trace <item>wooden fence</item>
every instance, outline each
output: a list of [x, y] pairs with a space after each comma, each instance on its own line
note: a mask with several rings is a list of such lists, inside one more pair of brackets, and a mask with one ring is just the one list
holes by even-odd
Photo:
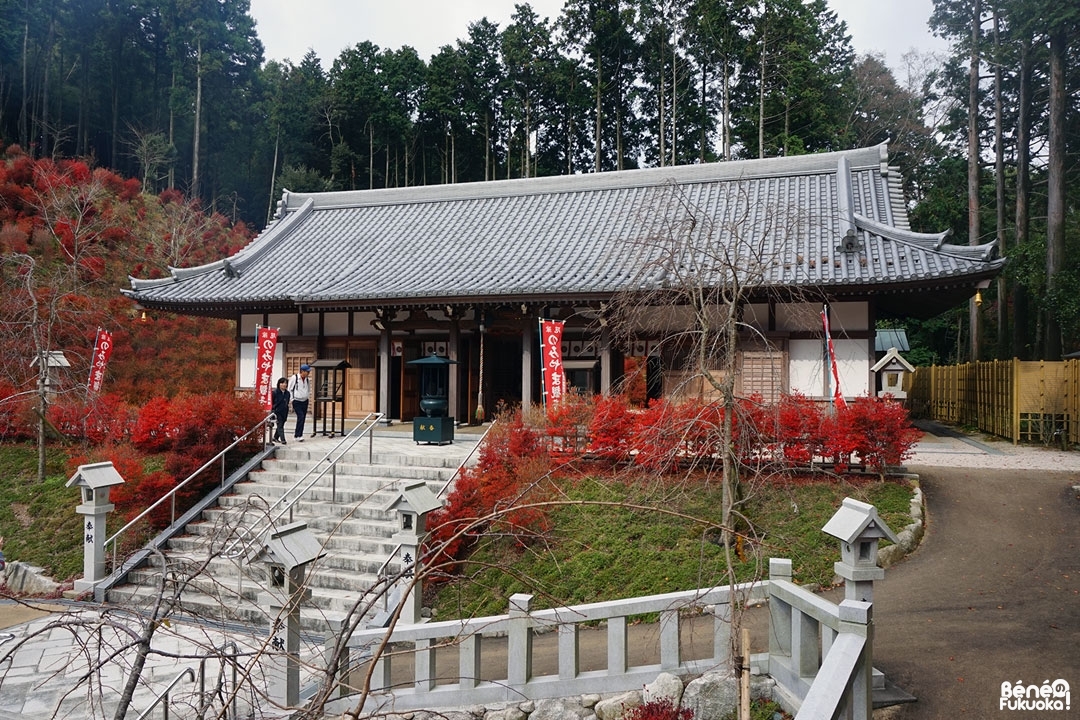
[[913, 417], [972, 427], [1013, 441], [1063, 445], [1080, 443], [1080, 360], [1054, 362], [1013, 360], [978, 362], [949, 366], [919, 367], [909, 379], [907, 403]]

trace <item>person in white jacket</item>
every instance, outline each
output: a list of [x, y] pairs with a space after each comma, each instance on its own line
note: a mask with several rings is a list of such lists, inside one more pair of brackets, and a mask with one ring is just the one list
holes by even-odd
[[298, 373], [294, 374], [289, 381], [288, 390], [291, 396], [293, 410], [296, 417], [294, 436], [297, 441], [303, 442], [303, 436], [305, 421], [308, 410], [310, 395], [310, 384], [309, 380], [310, 366], [306, 364], [302, 364]]

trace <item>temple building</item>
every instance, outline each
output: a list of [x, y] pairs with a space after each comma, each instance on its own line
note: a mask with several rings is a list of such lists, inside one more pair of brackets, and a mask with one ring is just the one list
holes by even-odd
[[972, 296], [999, 273], [1004, 263], [994, 243], [974, 246], [947, 243], [948, 233], [926, 234], [911, 231], [900, 177], [883, 146], [802, 156], [491, 182], [307, 194], [284, 191], [274, 222], [237, 254], [203, 266], [174, 269], [163, 279], [132, 279], [127, 295], [146, 309], [236, 320], [236, 388], [254, 386], [256, 327], [279, 328], [275, 378], [316, 360], [347, 361], [340, 413], [355, 418], [375, 410], [405, 421], [419, 413], [418, 374], [409, 361], [436, 354], [455, 361], [449, 376], [450, 415], [474, 419], [479, 401], [489, 417], [496, 405], [541, 402], [538, 319], [564, 321], [562, 348], [567, 383], [585, 393], [614, 393], [633, 375], [641, 391], [652, 397], [708, 392], [706, 385], [689, 383], [688, 337], [706, 337], [703, 327], [733, 319], [738, 325], [737, 392], [771, 399], [789, 391], [827, 400], [834, 387], [821, 314], [828, 317], [841, 392], [847, 398], [874, 393], [875, 323], [879, 317], [931, 316]]

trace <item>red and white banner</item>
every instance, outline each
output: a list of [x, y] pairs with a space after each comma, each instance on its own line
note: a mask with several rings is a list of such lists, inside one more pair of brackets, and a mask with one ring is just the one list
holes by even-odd
[[274, 360], [278, 336], [278, 330], [274, 328], [259, 327], [257, 331], [256, 356], [256, 398], [268, 411], [271, 407], [272, 378], [274, 369]]
[[111, 332], [99, 328], [97, 334], [89, 372], [88, 384], [88, 393], [98, 393], [102, 387], [105, 370], [113, 349], [113, 340]]
[[560, 321], [540, 319], [542, 370], [544, 389], [544, 400], [546, 407], [553, 408], [561, 399], [565, 391], [565, 376], [562, 358], [562, 341], [564, 326], [564, 322]]
[[828, 313], [828, 308], [824, 307], [821, 313], [823, 324], [827, 350], [828, 359], [833, 380], [833, 391], [832, 396], [833, 402], [836, 407], [842, 408], [847, 407], [841, 391], [839, 378], [838, 367], [833, 342], [831, 337]]

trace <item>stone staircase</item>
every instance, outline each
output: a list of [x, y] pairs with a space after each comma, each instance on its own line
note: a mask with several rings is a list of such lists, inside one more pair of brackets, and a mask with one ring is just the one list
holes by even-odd
[[[307, 585], [312, 595], [301, 611], [301, 629], [319, 634], [331, 630], [352, 612], [363, 611], [368, 618], [382, 608], [382, 603], [367, 609], [375, 593], [365, 593], [376, 584], [380, 568], [390, 559], [389, 572], [397, 571], [396, 545], [390, 538], [397, 529], [397, 515], [387, 509], [407, 484], [423, 481], [437, 494], [475, 447], [474, 437], [445, 446], [417, 445], [399, 432], [393, 437], [375, 437], [370, 464], [366, 440], [344, 455], [334, 450], [334, 440], [322, 440], [276, 447], [276, 455], [219, 499], [217, 506], [204, 511], [200, 520], [186, 525], [185, 533], [170, 539], [166, 551], [168, 596], [177, 583], [186, 583], [180, 595], [183, 612], [218, 622], [269, 626], [275, 618], [264, 595], [269, 581], [266, 564], [248, 559], [264, 545], [257, 540], [251, 541], [249, 552], [238, 556], [236, 540], [265, 529], [282, 507], [275, 503], [321, 460], [320, 469], [327, 467], [325, 456], [339, 457], [334, 478], [328, 472], [292, 506], [292, 518], [287, 510], [273, 525], [279, 528], [292, 522], [305, 522], [327, 554], [307, 568]], [[107, 591], [106, 602], [133, 608], [149, 608], [161, 593], [162, 579], [161, 561], [152, 559], [148, 565], [131, 571], [126, 582]]]

